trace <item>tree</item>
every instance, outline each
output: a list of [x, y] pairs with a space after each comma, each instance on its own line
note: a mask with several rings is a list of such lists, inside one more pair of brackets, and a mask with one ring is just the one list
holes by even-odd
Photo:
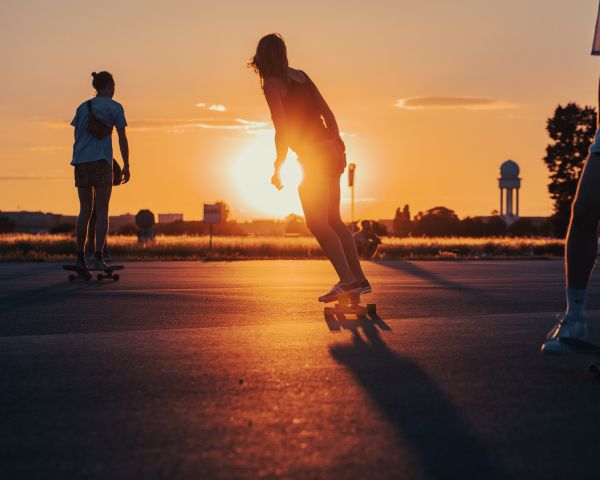
[[409, 206], [405, 205], [403, 209], [397, 208], [393, 223], [393, 227], [394, 235], [400, 237], [407, 237], [411, 232], [412, 225]]
[[67, 234], [74, 233], [75, 229], [75, 224], [73, 223], [66, 222], [62, 222], [48, 229], [48, 233], [51, 234]]
[[415, 218], [413, 224], [413, 234], [417, 236], [451, 236], [460, 235], [461, 226], [459, 218], [454, 211], [445, 207], [439, 206], [431, 209], [425, 212], [419, 212]]
[[564, 236], [567, 228], [570, 216], [570, 207], [576, 191], [578, 181], [590, 146], [592, 142], [596, 128], [596, 113], [594, 108], [587, 106], [583, 108], [574, 103], [569, 103], [564, 107], [560, 105], [556, 108], [553, 117], [548, 119], [546, 128], [552, 141], [547, 147], [544, 161], [549, 171], [550, 182], [547, 187], [554, 204], [553, 222], [555, 235]]
[[373, 232], [377, 235], [380, 236], [387, 236], [388, 234], [387, 228], [386, 225], [380, 222], [374, 221], [376, 220], [371, 220], [371, 224]]
[[221, 218], [221, 222], [224, 223], [228, 220], [230, 212], [230, 208], [228, 204], [226, 202], [222, 201], [218, 201], [214, 204], [222, 206], [221, 207], [221, 213], [222, 217]]

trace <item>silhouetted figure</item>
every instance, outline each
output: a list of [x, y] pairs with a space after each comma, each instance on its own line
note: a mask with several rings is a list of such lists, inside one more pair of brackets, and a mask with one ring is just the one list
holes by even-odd
[[[600, 164], [600, 116], [597, 116], [597, 128], [594, 141], [590, 148], [578, 185], [576, 194], [573, 202], [570, 223], [567, 235], [565, 254], [566, 266], [566, 287], [567, 307], [565, 313], [560, 317], [555, 325], [547, 334], [546, 341], [542, 347], [543, 353], [556, 354], [565, 353], [565, 348], [559, 340], [563, 338], [572, 338], [587, 341], [588, 337], [587, 325], [584, 316], [584, 309], [589, 280], [598, 254], [598, 229], [600, 217]], [[598, 92], [598, 99], [600, 108], [600, 82]]]
[[368, 219], [361, 222], [361, 230], [360, 230], [354, 234], [354, 240], [360, 257], [364, 259], [371, 259], [375, 254], [378, 247], [382, 242], [379, 236], [373, 231], [372, 224]]
[[400, 237], [407, 237], [411, 233], [411, 229], [412, 225], [411, 220], [409, 206], [405, 205], [403, 209], [397, 208], [394, 219], [393, 224], [394, 231], [394, 235]]
[[297, 153], [304, 172], [304, 177], [299, 192], [307, 227], [316, 238], [324, 252], [335, 268], [340, 282], [318, 300], [328, 302], [348, 293], [367, 293], [372, 290], [362, 270], [352, 234], [340, 218], [340, 178], [346, 166], [345, 147], [334, 115], [314, 83], [305, 72], [289, 67], [285, 43], [279, 34], [270, 34], [260, 39], [254, 56], [249, 65], [260, 76], [262, 88], [270, 109], [276, 132], [275, 137], [276, 155], [272, 184], [279, 189], [283, 188], [280, 177], [280, 170], [290, 148]]
[[112, 99], [115, 92], [115, 81], [109, 72], [104, 71], [99, 73], [92, 73], [93, 79], [92, 84], [97, 93], [95, 97], [82, 103], [77, 109], [76, 114], [71, 123], [75, 128], [75, 139], [71, 164], [74, 165], [75, 183], [78, 190], [80, 209], [76, 227], [77, 245], [77, 264], [84, 268], [88, 268], [84, 250], [91, 215], [94, 209], [96, 215], [95, 236], [94, 268], [107, 268], [102, 254], [108, 229], [108, 211], [113, 182], [113, 163], [112, 130], [116, 127], [119, 139], [119, 145], [124, 164], [122, 172], [123, 184], [130, 180], [129, 161], [129, 149], [125, 129], [127, 124], [122, 106]]

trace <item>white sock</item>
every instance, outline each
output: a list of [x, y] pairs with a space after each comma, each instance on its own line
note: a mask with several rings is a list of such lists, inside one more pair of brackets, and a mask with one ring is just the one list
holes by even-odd
[[573, 320], [578, 321], [583, 321], [584, 317], [584, 309], [586, 298], [587, 293], [587, 289], [580, 289], [566, 288], [567, 301], [567, 305], [566, 316]]

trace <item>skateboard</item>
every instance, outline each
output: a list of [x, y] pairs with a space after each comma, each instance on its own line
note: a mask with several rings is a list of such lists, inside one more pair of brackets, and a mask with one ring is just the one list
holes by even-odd
[[374, 304], [360, 305], [360, 295], [347, 295], [339, 298], [336, 304], [332, 307], [325, 307], [324, 310], [325, 315], [339, 314], [346, 315], [356, 315], [357, 318], [364, 318], [371, 314], [376, 314], [376, 305]]
[[[570, 352], [578, 354], [593, 356], [600, 358], [600, 346], [598, 346], [588, 342], [580, 340], [567, 338], [559, 339], [561, 344], [565, 345]], [[600, 363], [596, 362], [589, 365], [588, 371], [591, 376], [596, 377], [600, 377]]]
[[70, 281], [74, 281], [77, 279], [81, 279], [89, 282], [93, 276], [93, 272], [103, 272], [96, 275], [97, 280], [110, 279], [117, 282], [120, 278], [120, 275], [112, 272], [122, 270], [126, 267], [119, 265], [112, 265], [104, 269], [91, 269], [87, 270], [75, 265], [63, 265], [63, 269], [67, 271], [71, 271], [76, 273], [69, 274], [68, 279]]
[[324, 306], [324, 315], [328, 326], [332, 331], [339, 330], [342, 323], [346, 320], [348, 315], [353, 316], [355, 320], [367, 320], [370, 316], [377, 319], [376, 304], [372, 304], [360, 305], [360, 295], [349, 295], [338, 298], [338, 300], [333, 307]]

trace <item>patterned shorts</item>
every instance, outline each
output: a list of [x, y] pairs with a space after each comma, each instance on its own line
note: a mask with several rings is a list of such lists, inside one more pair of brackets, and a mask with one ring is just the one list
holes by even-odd
[[97, 161], [79, 164], [75, 165], [74, 174], [76, 187], [88, 188], [95, 187], [102, 187], [106, 188], [112, 186], [113, 176], [112, 167], [104, 160]]

